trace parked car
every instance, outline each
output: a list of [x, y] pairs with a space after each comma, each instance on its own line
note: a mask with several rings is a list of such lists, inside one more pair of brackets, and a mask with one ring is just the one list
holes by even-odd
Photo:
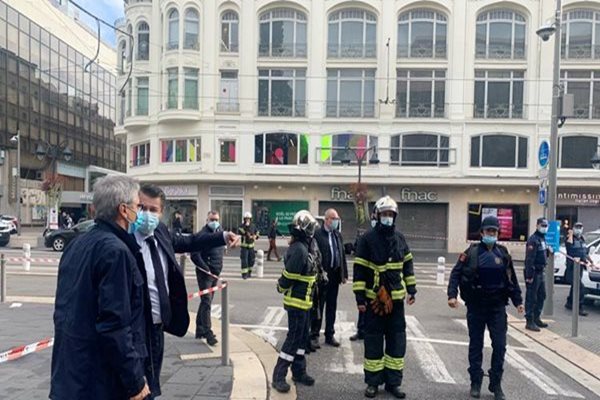
[[[555, 253], [554, 258], [554, 276], [555, 282], [564, 282], [566, 273], [566, 258], [564, 254], [566, 254], [566, 247], [562, 244], [561, 244], [559, 253]], [[600, 230], [596, 230], [584, 234], [586, 241], [588, 250], [593, 246], [597, 248], [600, 246]], [[590, 256], [592, 255], [590, 251]]]
[[14, 216], [8, 215], [0, 215], [0, 221], [7, 223], [10, 227], [10, 234], [16, 234], [18, 230], [18, 218]]
[[71, 228], [65, 229], [60, 229], [52, 231], [48, 231], [45, 236], [45, 247], [51, 248], [55, 251], [63, 251], [68, 244], [79, 235], [88, 231], [95, 225], [94, 220], [86, 220], [76, 225]]
[[4, 221], [0, 220], [0, 247], [3, 247], [8, 245], [10, 241], [11, 233], [12, 226], [9, 224]]

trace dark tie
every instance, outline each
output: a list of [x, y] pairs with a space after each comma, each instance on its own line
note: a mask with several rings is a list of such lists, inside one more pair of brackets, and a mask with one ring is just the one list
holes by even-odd
[[330, 233], [331, 237], [332, 249], [333, 254], [332, 263], [332, 269], [333, 269], [337, 268], [338, 264], [338, 259], [339, 255], [338, 252], [338, 248], [335, 234], [333, 231]]
[[158, 289], [161, 318], [163, 324], [168, 325], [171, 319], [171, 310], [168, 292], [167, 291], [164, 271], [159, 254], [153, 235], [145, 239], [145, 240], [149, 247], [154, 271], [155, 275], [156, 285]]

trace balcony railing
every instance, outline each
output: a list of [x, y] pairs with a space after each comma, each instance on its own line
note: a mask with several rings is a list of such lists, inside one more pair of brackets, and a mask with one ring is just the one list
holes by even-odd
[[297, 101], [289, 102], [271, 102], [270, 104], [266, 103], [262, 104], [259, 101], [258, 112], [258, 116], [279, 117], [306, 117], [306, 101]]
[[600, 45], [573, 45], [569, 44], [566, 49], [563, 46], [562, 51], [562, 59], [571, 60], [600, 59]]
[[447, 167], [456, 163], [456, 148], [444, 147], [390, 147], [390, 164], [398, 166], [431, 167]]
[[573, 119], [600, 119], [600, 104], [590, 104], [583, 103], [579, 104], [575, 104], [574, 108]]
[[334, 44], [328, 44], [328, 58], [376, 58], [376, 44], [372, 43], [362, 44]]
[[436, 44], [436, 47], [431, 47], [429, 42], [429, 45], [414, 44], [409, 46], [407, 45], [398, 45], [397, 50], [397, 54], [398, 58], [428, 58], [445, 59], [447, 56], [445, 43], [441, 44]]
[[217, 112], [220, 113], [239, 113], [240, 109], [240, 104], [237, 102], [218, 102], [217, 105]]
[[371, 118], [375, 117], [375, 102], [346, 101], [327, 101], [326, 115], [327, 117], [342, 118]]
[[396, 118], [446, 118], [446, 109], [445, 104], [425, 103], [412, 103], [408, 104], [404, 103], [396, 103]]
[[151, 4], [152, 2], [152, 0], [124, 0], [124, 4], [125, 6], [137, 4], [144, 3]]
[[296, 43], [279, 43], [259, 44], [259, 56], [262, 57], [291, 58], [305, 58], [307, 55], [307, 43], [298, 42]]
[[481, 46], [477, 47], [476, 54], [476, 59], [510, 59], [521, 60], [525, 59], [526, 50], [525, 48], [508, 46], [509, 45], [494, 45], [490, 44], [487, 48], [487, 55], [486, 52], [486, 46]]
[[486, 105], [486, 106], [476, 104], [474, 107], [474, 118], [497, 119], [520, 119], [524, 118], [524, 105], [520, 104], [505, 104]]

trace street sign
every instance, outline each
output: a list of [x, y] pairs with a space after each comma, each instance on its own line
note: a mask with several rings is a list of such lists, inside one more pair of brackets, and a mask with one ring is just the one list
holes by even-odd
[[548, 173], [549, 169], [547, 168], [541, 168], [539, 171], [539, 179], [542, 180], [546, 180], [548, 177]]
[[539, 164], [541, 168], [545, 168], [548, 166], [550, 149], [549, 144], [546, 140], [543, 140], [540, 144], [538, 152], [538, 158]]
[[560, 221], [549, 221], [549, 225], [548, 230], [545, 237], [546, 243], [553, 248], [554, 252], [556, 253], [560, 251]]
[[545, 205], [547, 200], [547, 193], [545, 188], [544, 187], [540, 187], [538, 195], [538, 201], [540, 205]]

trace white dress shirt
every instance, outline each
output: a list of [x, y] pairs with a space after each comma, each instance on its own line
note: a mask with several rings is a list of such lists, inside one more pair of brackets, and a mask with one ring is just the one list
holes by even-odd
[[156, 245], [162, 265], [164, 276], [161, 278], [165, 280], [165, 285], [168, 293], [169, 292], [168, 279], [168, 269], [167, 258], [154, 236], [155, 235], [145, 236], [137, 231], [134, 234], [137, 242], [141, 249], [141, 253], [143, 257], [147, 280], [151, 304], [153, 323], [156, 324], [162, 323], [158, 288], [156, 282], [156, 278], [149, 245], [145, 242], [148, 237], [152, 237]]

